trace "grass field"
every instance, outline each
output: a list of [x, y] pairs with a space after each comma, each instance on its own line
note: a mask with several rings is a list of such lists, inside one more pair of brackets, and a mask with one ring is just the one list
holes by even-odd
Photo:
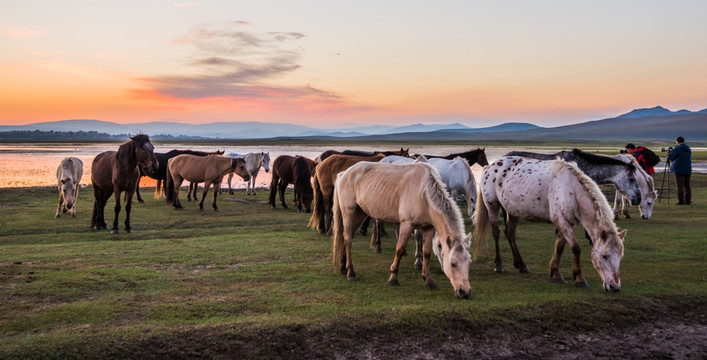
[[[605, 292], [590, 260], [590, 245], [583, 240], [582, 266], [591, 288], [583, 289], [551, 283], [547, 268], [554, 248], [554, 229], [550, 224], [521, 222], [518, 229], [518, 246], [532, 274], [521, 274], [513, 269], [509, 247], [503, 239], [504, 274], [493, 273], [492, 240], [487, 243], [483, 254], [472, 264], [470, 275], [473, 294], [470, 300], [458, 300], [434, 257], [431, 271], [441, 290], [427, 291], [410, 255], [402, 260], [399, 288], [386, 285], [393, 254], [393, 240], [385, 237], [382, 255], [371, 252], [368, 239], [357, 235], [353, 247], [358, 280], [350, 283], [332, 267], [330, 238], [307, 228], [308, 214], [280, 208], [273, 210], [266, 203], [266, 189], [248, 198], [243, 192], [219, 197], [220, 212], [198, 212], [198, 204], [184, 202], [186, 210], [176, 211], [161, 200], [152, 200], [149, 189], [144, 189], [145, 204], [133, 204], [132, 234], [89, 230], [92, 202], [91, 188], [81, 189], [77, 219], [65, 215], [55, 220], [56, 188], [0, 188], [0, 358], [46, 358], [322, 357], [333, 358], [370, 354], [374, 357], [404, 353], [404, 349], [389, 349], [400, 338], [422, 339], [431, 345], [460, 337], [509, 331], [519, 334], [551, 332], [618, 331], [671, 314], [704, 313], [707, 294], [707, 175], [693, 175], [693, 206], [674, 206], [664, 201], [656, 205], [651, 220], [641, 220], [635, 207], [631, 211], [634, 218], [618, 220], [618, 227], [628, 229], [621, 269], [622, 290], [618, 293]], [[561, 265], [564, 276], [571, 280], [571, 257], [567, 249]], [[109, 225], [113, 218], [111, 202], [105, 209]], [[412, 240], [407, 252], [415, 251]]]

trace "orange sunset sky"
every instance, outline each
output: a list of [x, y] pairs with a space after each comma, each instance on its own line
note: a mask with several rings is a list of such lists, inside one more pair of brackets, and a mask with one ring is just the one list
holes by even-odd
[[323, 128], [384, 124], [397, 125], [416, 123], [436, 124], [457, 122], [474, 127], [517, 121], [553, 126], [610, 117], [637, 108], [661, 105], [673, 110], [686, 109], [695, 111], [707, 108], [707, 1], [372, 1], [27, 1], [5, 1], [0, 7], [0, 126], [70, 119], [94, 119], [124, 123], [155, 121], [175, 121], [195, 124], [222, 121], [287, 122]]

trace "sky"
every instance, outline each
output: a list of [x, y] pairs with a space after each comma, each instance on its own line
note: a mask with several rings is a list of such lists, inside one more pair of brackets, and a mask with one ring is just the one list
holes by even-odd
[[377, 125], [436, 124], [460, 123], [474, 128], [509, 122], [529, 122], [542, 126], [555, 126], [611, 117], [634, 109], [660, 105], [673, 110], [685, 109], [696, 111], [707, 108], [707, 1], [600, 0], [596, 1], [388, 1], [384, 0], [330, 1], [72, 1], [0, 0], [0, 126], [72, 119], [94, 119], [123, 123], [174, 121], [194, 124], [228, 121], [254, 121], [299, 124], [322, 128]]

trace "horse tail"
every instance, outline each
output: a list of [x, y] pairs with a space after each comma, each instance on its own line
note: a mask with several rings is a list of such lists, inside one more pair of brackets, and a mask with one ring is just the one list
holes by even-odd
[[154, 199], [158, 199], [161, 197], [162, 193], [162, 180], [157, 180], [154, 196]]
[[315, 172], [313, 183], [314, 198], [312, 214], [308, 225], [310, 228], [315, 230], [320, 228], [320, 226], [324, 226], [324, 224], [320, 222], [320, 217], [323, 218], [324, 216], [324, 198], [318, 178], [318, 176]]
[[342, 259], [344, 252], [343, 219], [341, 214], [340, 203], [337, 188], [335, 188], [333, 194], [333, 222], [332, 235], [333, 249], [332, 253], [335, 270], [341, 269], [342, 264]]
[[172, 204], [174, 199], [174, 183], [171, 172], [168, 165], [166, 172], [165, 184], [164, 188], [165, 196], [167, 204]]
[[269, 204], [274, 208], [275, 207], [277, 190], [279, 177], [277, 171], [274, 170], [272, 174], [270, 188], [270, 193], [268, 199]]
[[479, 191], [477, 195], [477, 204], [476, 209], [474, 215], [474, 221], [475, 225], [474, 232], [475, 245], [474, 254], [475, 257], [479, 255], [481, 251], [481, 247], [488, 231], [489, 225], [490, 224], [488, 210], [484, 201], [483, 196], [483, 191]]

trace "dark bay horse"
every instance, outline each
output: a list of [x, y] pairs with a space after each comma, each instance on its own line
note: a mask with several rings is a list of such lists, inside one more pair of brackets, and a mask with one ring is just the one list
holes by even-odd
[[273, 170], [270, 190], [269, 203], [273, 209], [276, 207], [275, 203], [276, 193], [279, 192], [280, 200], [283, 208], [288, 209], [284, 199], [284, 194], [288, 184], [294, 184], [294, 202], [297, 207], [299, 212], [302, 212], [303, 206], [307, 213], [311, 213], [311, 205], [313, 198], [313, 191], [311, 183], [311, 177], [317, 164], [315, 161], [299, 155], [295, 156], [281, 155], [276, 158], [273, 164]]
[[170, 159], [168, 163], [167, 179], [165, 189], [167, 203], [171, 203], [177, 210], [183, 209], [179, 200], [179, 189], [184, 179], [193, 183], [205, 182], [204, 188], [199, 206], [201, 211], [204, 211], [203, 205], [205, 197], [212, 183], [214, 188], [212, 206], [215, 211], [219, 211], [216, 202], [222, 180], [225, 175], [233, 171], [247, 181], [249, 180], [249, 174], [246, 165], [245, 160], [220, 156], [221, 155], [210, 155], [205, 157], [183, 154]]
[[[216, 154], [220, 155], [224, 153], [224, 151], [206, 152], [190, 150], [180, 150], [174, 149], [166, 153], [154, 153], [159, 165], [159, 167], [154, 171], [147, 169], [142, 166], [139, 167], [140, 171], [140, 177], [147, 176], [158, 181], [157, 182], [154, 197], [157, 200], [160, 196], [163, 182], [166, 182], [167, 164], [168, 160], [178, 155], [185, 154], [200, 156], [205, 156], [211, 154]], [[136, 195], [138, 202], [142, 203], [144, 202], [140, 194], [139, 180], [136, 189]]]
[[313, 229], [318, 229], [322, 234], [331, 233], [333, 198], [334, 186], [336, 179], [338, 173], [347, 169], [356, 163], [364, 161], [373, 162], [378, 162], [386, 156], [382, 153], [379, 153], [371, 157], [335, 154], [320, 162], [316, 169], [313, 184], [314, 194], [315, 192], [314, 208], [310, 219], [309, 226]]
[[125, 232], [131, 232], [130, 217], [132, 198], [137, 186], [140, 177], [139, 164], [154, 172], [158, 169], [159, 164], [154, 153], [154, 148], [150, 141], [149, 136], [144, 134], [138, 134], [119, 147], [117, 151], [109, 151], [98, 154], [93, 160], [91, 170], [91, 178], [95, 200], [91, 223], [91, 227], [96, 230], [107, 229], [104, 214], [104, 208], [111, 195], [115, 193], [115, 216], [111, 233], [118, 233], [118, 216], [121, 208], [120, 199], [121, 192], [126, 192], [125, 219]]
[[335, 154], [361, 156], [370, 157], [380, 153], [384, 154], [386, 156], [394, 155], [409, 157], [409, 149], [400, 148], [400, 150], [386, 151], [371, 151], [371, 152], [352, 150], [345, 150], [341, 152], [334, 150], [328, 150], [322, 153], [319, 157], [319, 162], [323, 161], [328, 157]]
[[470, 166], [476, 163], [482, 166], [489, 165], [485, 152], [485, 148], [477, 148], [477, 149], [464, 152], [460, 153], [456, 153], [444, 156], [430, 155], [424, 155], [427, 159], [434, 158], [441, 158], [449, 160], [453, 160], [457, 157], [460, 157], [464, 159], [468, 162]]

